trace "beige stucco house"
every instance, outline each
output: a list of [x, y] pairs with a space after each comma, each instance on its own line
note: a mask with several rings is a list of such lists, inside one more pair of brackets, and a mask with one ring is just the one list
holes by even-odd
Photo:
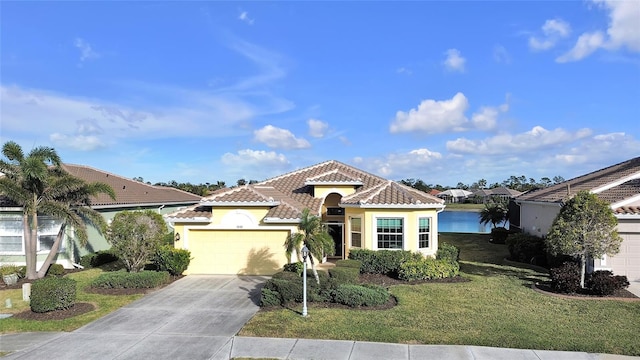
[[623, 239], [619, 253], [614, 256], [605, 256], [601, 259], [593, 259], [590, 267], [594, 270], [610, 270], [619, 275], [626, 275], [630, 281], [640, 282], [640, 156], [621, 163], [589, 173], [550, 187], [526, 193], [516, 198], [515, 202], [519, 207], [519, 224], [517, 219], [511, 223], [511, 227], [519, 227], [522, 231], [539, 236], [545, 236], [548, 232], [564, 201], [581, 190], [588, 190], [609, 202], [612, 210], [618, 220], [618, 232]]
[[165, 216], [173, 225], [180, 240], [175, 242], [176, 247], [190, 250], [193, 258], [186, 274], [253, 274], [266, 275], [275, 273], [285, 264], [297, 258], [292, 254], [285, 254], [284, 243], [289, 234], [296, 232], [302, 211], [307, 208], [326, 223], [335, 241], [335, 258], [346, 258], [351, 249], [373, 249], [408, 250], [434, 256], [438, 246], [438, 213], [444, 209], [444, 201], [431, 195], [369, 173], [336, 161], [327, 161], [257, 183], [234, 188], [220, 190], [202, 199], [199, 204]]
[[[115, 201], [106, 195], [102, 194], [91, 199], [92, 208], [101, 213], [108, 223], [117, 212], [125, 210], [143, 210], [150, 209], [162, 214], [167, 214], [198, 203], [202, 197], [174, 188], [149, 185], [97, 169], [82, 165], [64, 164], [63, 168], [71, 174], [88, 182], [102, 182], [112, 186], [116, 195]], [[0, 265], [6, 264], [25, 265], [25, 258], [22, 219], [22, 209], [0, 194]], [[88, 230], [88, 246], [79, 246], [71, 235], [73, 231], [69, 228], [54, 262], [61, 264], [66, 268], [73, 268], [78, 261], [80, 257], [88, 253], [109, 249], [110, 245], [102, 234], [89, 225]], [[59, 220], [51, 217], [39, 216], [37, 265], [39, 268], [49, 252], [61, 225]]]

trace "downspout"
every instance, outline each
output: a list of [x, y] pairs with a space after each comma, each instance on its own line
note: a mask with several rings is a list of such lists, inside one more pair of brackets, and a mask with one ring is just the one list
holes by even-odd
[[167, 205], [164, 204], [162, 205], [158, 208], [158, 213], [160, 214], [162, 209]]

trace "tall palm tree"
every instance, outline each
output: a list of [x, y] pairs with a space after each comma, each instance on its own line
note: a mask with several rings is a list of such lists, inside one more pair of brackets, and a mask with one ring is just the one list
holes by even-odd
[[333, 255], [335, 251], [335, 246], [334, 241], [320, 217], [310, 214], [310, 209], [304, 208], [298, 227], [299, 232], [289, 235], [286, 240], [284, 246], [286, 250], [287, 258], [295, 250], [299, 260], [302, 261], [301, 254], [301, 250], [302, 246], [306, 246], [309, 251], [309, 259], [316, 282], [319, 284], [319, 278], [315, 264], [314, 258], [321, 259], [327, 255]]
[[491, 223], [493, 228], [496, 228], [498, 224], [502, 223], [508, 219], [508, 213], [506, 208], [504, 204], [500, 203], [487, 203], [480, 213], [479, 212], [480, 223], [484, 225]]
[[[86, 242], [86, 225], [83, 219], [96, 224], [98, 229], [102, 229], [104, 219], [98, 219], [99, 213], [88, 207], [90, 196], [102, 192], [115, 197], [113, 190], [105, 184], [97, 183], [89, 184], [68, 174], [62, 167], [62, 162], [54, 149], [49, 147], [36, 147], [25, 156], [20, 146], [12, 140], [3, 145], [2, 153], [6, 159], [0, 159], [0, 171], [4, 176], [0, 176], [0, 193], [10, 199], [22, 208], [26, 271], [27, 279], [34, 279], [44, 276], [58, 250], [67, 225], [72, 225], [81, 242]], [[38, 215], [50, 215], [61, 219], [63, 223], [52, 248], [45, 262], [39, 272], [36, 271], [38, 233]]]

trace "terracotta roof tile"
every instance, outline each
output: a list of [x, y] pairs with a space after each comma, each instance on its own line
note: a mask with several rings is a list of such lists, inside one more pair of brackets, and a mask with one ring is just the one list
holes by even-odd
[[371, 206], [380, 205], [411, 206], [444, 204], [444, 200], [438, 198], [426, 193], [398, 183], [393, 181], [388, 181], [366, 191], [362, 191], [343, 198], [341, 202], [344, 204], [352, 204], [367, 205]]
[[352, 184], [354, 183], [359, 184], [363, 184], [361, 179], [345, 173], [341, 170], [335, 169], [335, 170], [316, 176], [306, 179], [305, 184], [320, 184], [324, 183], [331, 184], [343, 184], [341, 183]]
[[240, 187], [230, 189], [226, 189], [226, 191], [219, 191], [202, 199], [202, 203], [257, 203], [272, 204], [275, 200], [275, 199], [256, 190], [253, 185], [245, 185]]
[[640, 215], [640, 206], [624, 206], [618, 208], [614, 210], [614, 213], [620, 215]]
[[178, 219], [182, 221], [204, 221], [208, 222], [211, 218], [212, 214], [212, 210], [210, 206], [195, 205], [190, 207], [168, 215], [164, 215], [168, 218], [173, 219]]
[[634, 179], [623, 183], [619, 185], [598, 193], [598, 197], [607, 201], [610, 203], [616, 203], [625, 199], [635, 196], [640, 195], [640, 178], [638, 179]]

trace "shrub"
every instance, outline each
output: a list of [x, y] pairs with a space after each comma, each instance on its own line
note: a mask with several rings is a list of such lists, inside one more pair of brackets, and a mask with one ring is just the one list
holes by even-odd
[[303, 285], [301, 279], [297, 279], [297, 281], [273, 278], [265, 282], [264, 288], [273, 291], [271, 292], [276, 292], [280, 295], [279, 299], [281, 304], [285, 304], [294, 301], [301, 302], [303, 297]]
[[508, 234], [509, 236], [509, 232], [506, 228], [502, 227], [498, 227], [491, 229], [491, 242], [498, 244], [505, 244]]
[[522, 233], [513, 233], [508, 235], [506, 242], [510, 255], [510, 259], [514, 261], [544, 266], [546, 265], [546, 260], [545, 241], [540, 237]]
[[358, 260], [348, 259], [343, 259], [341, 260], [337, 260], [335, 264], [336, 264], [336, 267], [340, 267], [357, 268], [359, 272], [362, 266], [362, 262]]
[[19, 266], [11, 264], [6, 264], [1, 266], [0, 267], [0, 277], [2, 276], [14, 274], [19, 274], [20, 271]]
[[452, 245], [444, 242], [440, 242], [438, 248], [436, 255], [436, 259], [441, 260], [446, 260], [452, 262], [458, 262], [459, 258], [459, 249]]
[[123, 271], [117, 271], [115, 272], [106, 272], [101, 274], [91, 282], [91, 287], [98, 288], [153, 288], [161, 286], [168, 283], [170, 280], [170, 276], [168, 272], [164, 271], [160, 272], [152, 271], [144, 271], [136, 273], [130, 273]]
[[118, 257], [114, 253], [109, 250], [105, 250], [103, 251], [99, 251], [95, 253], [91, 253], [83, 256], [80, 259], [80, 265], [85, 268], [93, 268], [101, 266], [105, 264], [113, 262], [118, 260]]
[[162, 245], [156, 252], [152, 260], [152, 261], [155, 266], [157, 271], [166, 271], [175, 276], [181, 275], [189, 266], [191, 258], [191, 254], [189, 250], [175, 248], [169, 245]]
[[329, 276], [334, 279], [336, 283], [343, 284], [352, 284], [357, 282], [360, 273], [358, 268], [346, 267], [339, 267], [337, 266], [328, 270]]
[[617, 290], [623, 289], [629, 286], [630, 284], [626, 276], [615, 276], [609, 271], [601, 271], [596, 271], [589, 275], [585, 284], [586, 288], [592, 293], [596, 295], [603, 296], [611, 295]]
[[283, 271], [273, 274], [272, 277], [274, 279], [280, 279], [292, 281], [300, 280], [301, 278], [301, 274], [299, 275], [294, 272]]
[[361, 273], [382, 274], [397, 277], [398, 271], [402, 263], [408, 260], [413, 260], [422, 258], [422, 255], [418, 253], [413, 253], [409, 251], [381, 250], [376, 251], [364, 249], [352, 249], [349, 254], [349, 259], [362, 261]]
[[267, 288], [263, 288], [261, 291], [261, 299], [260, 306], [262, 307], [277, 306], [282, 305], [281, 302], [281, 297], [279, 293], [277, 292]]
[[374, 285], [364, 286], [358, 285], [345, 284], [338, 286], [335, 292], [335, 302], [352, 307], [369, 306], [375, 306], [382, 305], [388, 302], [390, 295], [386, 289], [382, 287]]
[[303, 262], [296, 262], [294, 263], [289, 263], [284, 265], [283, 270], [283, 271], [287, 272], [291, 272], [295, 273], [299, 276], [301, 276], [304, 268], [304, 266]]
[[421, 280], [438, 279], [453, 277], [459, 274], [459, 264], [456, 262], [452, 262], [448, 260], [439, 260], [431, 258], [420, 259], [422, 260], [408, 261], [402, 264], [399, 273], [399, 279], [407, 281]]
[[561, 293], [575, 293], [580, 289], [581, 271], [580, 266], [573, 262], [566, 262], [559, 267], [550, 269], [551, 285], [554, 290]]
[[65, 271], [63, 265], [54, 263], [50, 265], [47, 271], [46, 276], [60, 276], [64, 275]]
[[30, 301], [30, 305], [32, 312], [41, 313], [57, 310], [68, 309], [74, 305], [76, 300], [76, 281], [70, 278], [48, 277], [33, 282], [31, 290]]

